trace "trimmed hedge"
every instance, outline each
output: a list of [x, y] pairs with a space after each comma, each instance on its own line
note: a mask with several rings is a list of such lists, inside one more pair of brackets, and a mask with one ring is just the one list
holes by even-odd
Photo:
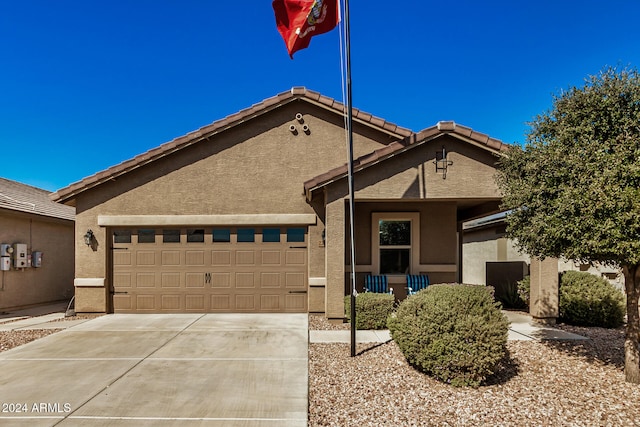
[[[393, 313], [395, 305], [395, 299], [393, 295], [389, 294], [373, 293], [368, 292], [358, 294], [356, 298], [356, 329], [385, 329], [387, 326], [387, 319]], [[351, 297], [346, 295], [345, 300], [345, 314], [348, 321], [351, 321], [350, 317]]]
[[494, 373], [501, 360], [505, 357], [508, 329], [508, 322], [500, 309], [500, 304], [495, 302], [489, 287], [473, 285], [442, 284], [431, 286], [406, 299], [399, 305], [396, 315], [389, 318], [388, 325], [393, 339], [398, 345], [409, 363], [417, 369], [453, 386], [478, 386], [488, 377]]
[[623, 323], [626, 310], [624, 294], [605, 279], [586, 272], [568, 271], [562, 274], [560, 278], [559, 297], [559, 317], [561, 321], [574, 325], [589, 326], [597, 326], [609, 328], [620, 327]]

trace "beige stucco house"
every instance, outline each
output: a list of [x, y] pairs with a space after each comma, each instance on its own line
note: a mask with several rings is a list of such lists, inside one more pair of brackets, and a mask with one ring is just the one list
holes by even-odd
[[6, 179], [0, 177], [0, 312], [63, 300], [70, 301], [74, 291], [74, 208], [50, 200], [48, 191]]
[[[76, 263], [75, 280], [76, 312], [173, 313], [182, 312], [315, 312], [336, 320], [344, 317], [343, 300], [349, 281], [347, 156], [343, 104], [304, 88], [293, 88], [53, 193], [53, 200], [76, 207]], [[404, 297], [405, 274], [429, 274], [432, 283], [461, 280], [462, 222], [497, 211], [500, 195], [494, 181], [495, 164], [505, 144], [454, 122], [442, 122], [416, 133], [362, 111], [354, 110], [356, 280], [361, 288], [366, 274], [386, 274], [399, 299]], [[402, 228], [404, 238], [381, 240], [380, 235], [390, 227]], [[87, 246], [84, 235], [92, 238]]]

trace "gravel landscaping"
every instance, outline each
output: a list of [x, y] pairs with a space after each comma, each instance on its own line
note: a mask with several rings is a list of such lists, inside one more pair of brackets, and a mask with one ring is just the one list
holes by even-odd
[[[450, 387], [418, 372], [408, 365], [395, 343], [357, 345], [358, 356], [350, 358], [350, 344], [310, 344], [310, 365], [309, 426], [574, 426], [637, 426], [640, 422], [640, 386], [625, 383], [623, 374], [624, 356], [623, 351], [624, 329], [582, 328], [558, 325], [562, 329], [588, 337], [588, 341], [539, 342], [535, 341], [508, 341], [509, 357], [486, 386], [476, 389]], [[323, 319], [310, 316], [310, 328], [323, 329]], [[326, 325], [326, 329], [348, 329], [348, 325]]]

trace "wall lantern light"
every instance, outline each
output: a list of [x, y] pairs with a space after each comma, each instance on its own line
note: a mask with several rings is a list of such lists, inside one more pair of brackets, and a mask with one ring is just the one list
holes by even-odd
[[90, 229], [88, 229], [84, 236], [84, 242], [87, 246], [91, 246], [93, 242], [94, 238], [94, 234], [92, 230]]
[[449, 166], [453, 165], [453, 161], [449, 160], [448, 161], [446, 149], [443, 145], [441, 152], [436, 152], [436, 159], [433, 163], [435, 164], [436, 168], [436, 173], [442, 172], [442, 179], [446, 179], [447, 170]]

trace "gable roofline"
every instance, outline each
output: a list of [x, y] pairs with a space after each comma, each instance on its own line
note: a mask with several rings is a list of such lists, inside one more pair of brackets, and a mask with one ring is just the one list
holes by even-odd
[[15, 181], [3, 178], [0, 178], [0, 209], [25, 213], [47, 217], [71, 221], [75, 221], [75, 208], [62, 204], [53, 202], [50, 198], [51, 192]]
[[[354, 173], [374, 165], [386, 159], [397, 155], [412, 148], [445, 135], [452, 135], [461, 140], [497, 155], [502, 155], [510, 146], [501, 141], [467, 127], [451, 121], [440, 121], [435, 125], [409, 136], [402, 140], [390, 144], [354, 160], [353, 169]], [[311, 201], [313, 192], [347, 176], [348, 172], [348, 163], [343, 165], [311, 179], [304, 183], [304, 189], [307, 200]]]
[[[112, 180], [133, 170], [153, 162], [245, 122], [296, 100], [303, 100], [332, 112], [343, 115], [345, 110], [345, 105], [334, 99], [324, 96], [317, 92], [301, 87], [293, 87], [289, 91], [283, 92], [196, 130], [185, 135], [181, 136], [128, 160], [76, 182], [51, 194], [51, 200], [63, 203], [71, 201], [78, 195], [107, 181]], [[357, 122], [398, 138], [404, 138], [414, 133], [410, 130], [402, 127], [363, 111], [353, 108], [353, 119]]]

